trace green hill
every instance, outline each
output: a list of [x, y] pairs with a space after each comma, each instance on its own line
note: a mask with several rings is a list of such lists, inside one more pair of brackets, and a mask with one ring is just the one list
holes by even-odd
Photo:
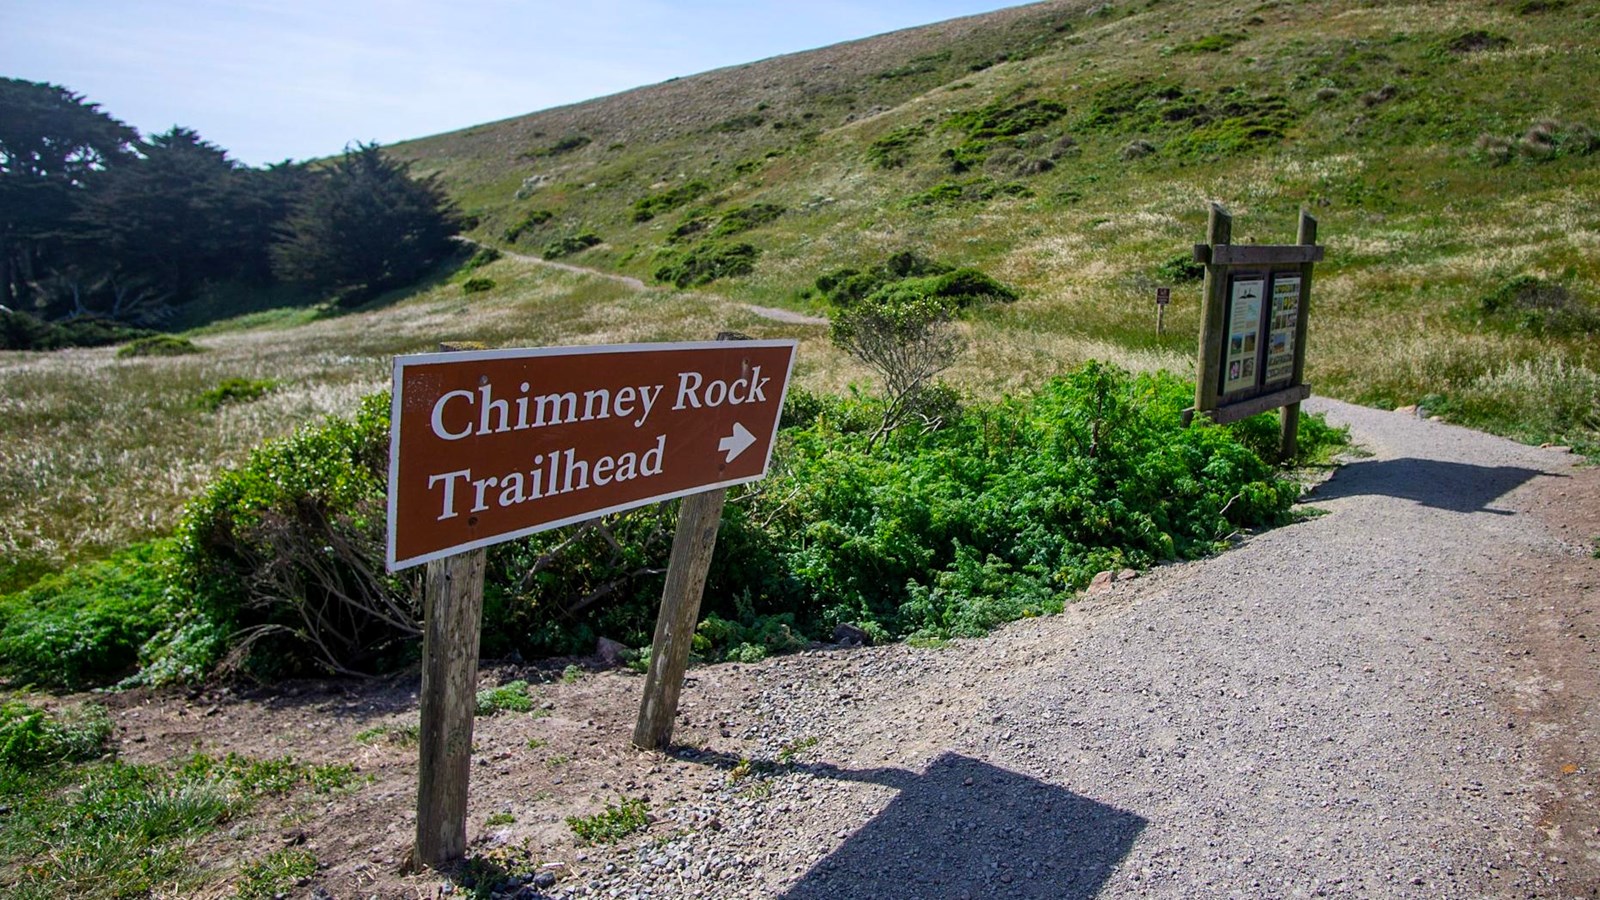
[[1187, 367], [1197, 318], [1198, 285], [1179, 284], [1166, 338], [1154, 336], [1152, 288], [1178, 274], [1172, 262], [1203, 237], [1207, 202], [1220, 200], [1236, 215], [1236, 242], [1289, 242], [1300, 206], [1318, 215], [1329, 260], [1319, 269], [1308, 364], [1317, 391], [1379, 406], [1422, 402], [1430, 411], [1525, 438], [1594, 445], [1600, 434], [1597, 171], [1600, 119], [1590, 87], [1600, 81], [1600, 6], [1560, 0], [1445, 2], [1086, 3], [1069, 0], [1026, 6], [738, 66], [389, 148], [425, 172], [438, 171], [487, 243], [654, 281], [672, 280], [674, 263], [711, 261], [738, 244], [749, 273], [716, 279], [710, 289], [739, 301], [805, 307], [815, 278], [840, 267], [867, 268], [906, 248], [954, 265], [973, 265], [1021, 289], [1021, 301], [980, 315], [966, 379], [997, 391], [1027, 383], [1090, 355], [1137, 366]]

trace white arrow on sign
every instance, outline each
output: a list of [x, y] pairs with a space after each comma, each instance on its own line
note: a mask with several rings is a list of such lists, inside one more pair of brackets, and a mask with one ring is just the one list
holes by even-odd
[[755, 436], [741, 424], [736, 422], [731, 435], [721, 438], [717, 450], [727, 452], [725, 462], [731, 462], [745, 450], [756, 442]]

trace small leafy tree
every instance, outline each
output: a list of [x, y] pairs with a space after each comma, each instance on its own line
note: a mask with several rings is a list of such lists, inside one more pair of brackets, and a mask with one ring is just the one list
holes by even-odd
[[949, 368], [964, 348], [964, 342], [953, 326], [953, 307], [944, 299], [927, 293], [915, 282], [887, 286], [834, 313], [830, 334], [833, 343], [876, 371], [883, 378], [887, 402], [880, 425], [868, 443], [872, 445], [898, 427], [916, 410], [920, 398], [930, 389], [932, 377]]
[[358, 144], [310, 185], [294, 209], [273, 252], [273, 271], [284, 280], [359, 301], [387, 289], [413, 283], [452, 251], [452, 237], [460, 230], [456, 212], [434, 176], [418, 180], [409, 174], [409, 164], [383, 155], [376, 144]]

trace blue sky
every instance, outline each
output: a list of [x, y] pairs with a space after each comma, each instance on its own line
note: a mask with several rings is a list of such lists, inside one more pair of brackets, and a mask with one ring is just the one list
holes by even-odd
[[481, 0], [0, 0], [0, 76], [54, 83], [72, 89], [147, 135], [183, 124], [250, 165], [330, 155], [354, 141], [394, 142], [474, 125], [725, 66], [1014, 5], [1006, 0], [901, 0], [764, 2], [725, 0], [579, 0], [575, 2]]

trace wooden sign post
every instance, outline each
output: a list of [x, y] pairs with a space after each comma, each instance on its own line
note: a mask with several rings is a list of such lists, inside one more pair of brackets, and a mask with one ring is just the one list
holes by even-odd
[[1222, 425], [1281, 407], [1280, 459], [1288, 460], [1295, 454], [1300, 402], [1311, 394], [1303, 379], [1313, 264], [1323, 258], [1323, 248], [1316, 245], [1317, 220], [1301, 210], [1297, 245], [1236, 245], [1231, 242], [1232, 218], [1220, 205], [1211, 205], [1207, 242], [1194, 247], [1194, 258], [1205, 265], [1202, 325], [1199, 338], [1195, 405], [1183, 414], [1186, 426], [1198, 414]]
[[668, 742], [727, 487], [760, 479], [767, 470], [798, 342], [782, 340], [452, 352], [396, 357], [393, 378], [387, 560], [389, 572], [427, 563], [415, 864], [439, 867], [463, 856], [486, 547], [536, 532], [673, 498], [683, 497], [635, 744], [655, 748]]

